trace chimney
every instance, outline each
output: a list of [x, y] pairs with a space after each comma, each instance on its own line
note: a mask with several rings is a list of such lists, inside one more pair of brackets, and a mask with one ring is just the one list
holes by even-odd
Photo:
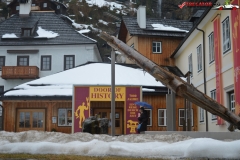
[[20, 4], [19, 12], [19, 16], [22, 17], [28, 17], [31, 10], [31, 8], [32, 0], [19, 0], [19, 6]]
[[139, 27], [143, 29], [146, 28], [146, 6], [139, 6], [137, 12], [137, 20]]

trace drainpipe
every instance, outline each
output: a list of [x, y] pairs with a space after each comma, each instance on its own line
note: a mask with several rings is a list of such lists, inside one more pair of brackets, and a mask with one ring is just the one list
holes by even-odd
[[[206, 94], [206, 76], [205, 61], [205, 32], [197, 27], [195, 28], [203, 33], [203, 71], [204, 85], [204, 94]], [[208, 113], [205, 109], [206, 119], [206, 132], [208, 132]]]
[[4, 115], [3, 117], [4, 113], [3, 115], [4, 111], [3, 107], [0, 103], [0, 107], [2, 107], [2, 122], [1, 126], [2, 124], [2, 129], [0, 129], [0, 131], [3, 130], [4, 126], [3, 127], [4, 123], [3, 124], [4, 120]]

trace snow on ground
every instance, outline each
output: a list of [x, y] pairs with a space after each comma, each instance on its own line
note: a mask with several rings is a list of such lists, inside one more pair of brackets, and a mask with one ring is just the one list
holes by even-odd
[[100, 19], [99, 18], [99, 23], [101, 23], [105, 25], [108, 25], [108, 22], [104, 21]]
[[99, 7], [108, 6], [110, 7], [110, 10], [117, 9], [121, 9], [125, 7], [124, 5], [119, 4], [115, 2], [108, 2], [104, 0], [86, 0], [86, 2], [87, 2], [89, 6], [96, 5]]
[[95, 156], [119, 156], [142, 157], [169, 158], [201, 158], [199, 157], [216, 158], [235, 159], [240, 157], [240, 140], [228, 141], [221, 141], [209, 138], [194, 138], [183, 136], [178, 134], [162, 135], [132, 134], [112, 137], [108, 135], [94, 135], [82, 132], [71, 134], [67, 134], [56, 132], [41, 132], [37, 131], [15, 132], [0, 131], [0, 153], [18, 153], [41, 154], [63, 154]]

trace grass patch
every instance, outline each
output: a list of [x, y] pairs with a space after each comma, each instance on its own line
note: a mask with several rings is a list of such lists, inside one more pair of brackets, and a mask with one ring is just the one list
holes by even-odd
[[101, 157], [89, 156], [71, 155], [63, 155], [43, 154], [45, 155], [39, 154], [0, 154], [0, 160], [4, 159], [5, 160], [11, 160], [9, 159], [16, 160], [22, 160], [26, 159], [37, 160], [165, 160], [167, 159], [157, 158], [146, 158], [128, 157], [113, 156]]

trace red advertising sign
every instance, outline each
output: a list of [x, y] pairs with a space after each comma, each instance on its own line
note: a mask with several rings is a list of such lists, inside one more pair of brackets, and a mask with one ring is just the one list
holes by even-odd
[[134, 104], [136, 101], [140, 101], [141, 100], [140, 98], [141, 88], [139, 87], [127, 87], [126, 90], [126, 111], [125, 109], [126, 117], [125, 125], [126, 127], [126, 134], [133, 134], [137, 133], [136, 129], [138, 124], [138, 119], [139, 107]]
[[[83, 122], [86, 118], [89, 118], [89, 116], [94, 113], [89, 113], [92, 109], [90, 105], [91, 103], [89, 102], [96, 102], [96, 101], [100, 103], [104, 101], [111, 101], [111, 87], [109, 86], [74, 86], [73, 105], [73, 111], [74, 113], [72, 119], [73, 117], [73, 133], [78, 132], [82, 132]], [[140, 86], [132, 87], [116, 86], [115, 89], [115, 101], [121, 101], [126, 102], [122, 105], [125, 115], [121, 117], [124, 118], [123, 122], [125, 134], [133, 134], [137, 133], [136, 130], [138, 123], [138, 119], [139, 107], [134, 104], [136, 101], [140, 101], [141, 99], [141, 88]], [[106, 113], [106, 109], [110, 112], [111, 112], [110, 107], [109, 105], [109, 108], [104, 108]], [[98, 107], [94, 107], [95, 110]]]
[[[223, 104], [222, 87], [222, 81], [221, 70], [222, 66], [221, 57], [221, 52], [220, 43], [221, 45], [220, 38], [220, 20], [218, 16], [214, 21], [213, 23], [214, 27], [214, 44], [215, 62], [216, 80], [216, 101], [220, 103], [221, 104]], [[223, 119], [218, 116], [217, 119], [217, 123], [218, 125], [222, 125], [224, 121], [223, 120]]]
[[90, 108], [89, 91], [89, 87], [74, 87], [74, 120], [73, 118], [74, 124], [74, 132], [81, 132], [82, 130], [82, 125], [84, 120], [90, 116]]
[[[235, 112], [238, 116], [240, 113], [240, 10], [238, 9], [234, 10], [231, 10], [231, 18], [232, 34], [233, 50], [233, 54], [234, 72], [234, 88], [235, 100]], [[231, 4], [234, 5], [238, 5], [240, 4], [239, 0], [233, 0]]]

